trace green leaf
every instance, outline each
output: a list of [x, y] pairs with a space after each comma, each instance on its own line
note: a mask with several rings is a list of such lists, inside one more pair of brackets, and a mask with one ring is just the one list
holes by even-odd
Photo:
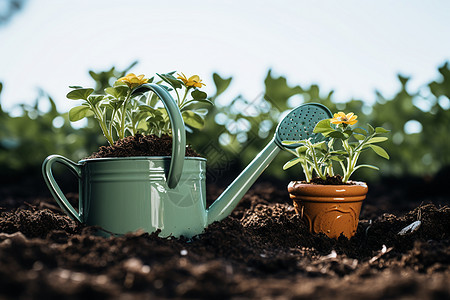
[[298, 147], [295, 149], [298, 155], [302, 155], [302, 153], [304, 153], [308, 148], [305, 146], [301, 146], [299, 147]]
[[134, 88], [131, 92], [131, 96], [133, 97], [137, 96], [142, 95], [146, 92], [150, 90], [150, 88], [147, 84], [143, 84]]
[[197, 99], [193, 100], [190, 100], [184, 103], [183, 107], [187, 106], [194, 103], [200, 103], [204, 104], [199, 106], [205, 107], [205, 105], [207, 105], [206, 107], [209, 107], [214, 105], [214, 103], [207, 99]]
[[321, 133], [326, 134], [335, 130], [331, 127], [330, 119], [325, 119], [320, 121], [316, 124], [316, 125], [313, 131], [315, 133]]
[[301, 144], [305, 144], [306, 142], [306, 140], [301, 140], [297, 141], [282, 141], [282, 145], [290, 145]]
[[154, 93], [151, 93], [151, 95], [150, 100], [148, 104], [153, 107], [155, 107], [159, 100], [158, 96]]
[[324, 145], [325, 141], [321, 141], [323, 142], [319, 142], [312, 145], [314, 148], [320, 148], [324, 146], [325, 146], [325, 150], [326, 149], [326, 145]]
[[69, 112], [69, 120], [73, 122], [79, 121], [85, 117], [89, 116], [93, 114], [89, 107], [84, 105], [80, 105], [82, 106], [77, 106], [72, 108]]
[[387, 152], [381, 147], [376, 145], [370, 144], [366, 146], [370, 147], [377, 155], [378, 155], [384, 158], [389, 160], [390, 157], [389, 156]]
[[153, 114], [156, 112], [159, 112], [155, 108], [145, 104], [142, 104], [138, 106], [139, 109], [143, 111], [149, 112]]
[[354, 168], [354, 170], [356, 170], [360, 168], [364, 168], [363, 167], [372, 169], [379, 170], [379, 168], [375, 166], [371, 165], [363, 164], [364, 165], [360, 165]]
[[82, 99], [83, 100], [87, 100], [88, 96], [94, 92], [94, 89], [90, 88], [83, 88], [79, 89], [76, 89], [70, 92], [66, 95], [67, 98], [73, 100], [78, 100]]
[[346, 155], [348, 154], [347, 151], [343, 150], [336, 150], [334, 151], [333, 151], [329, 154], [336, 155]]
[[285, 170], [299, 163], [303, 163], [304, 161], [304, 159], [299, 157], [297, 157], [289, 161], [285, 164], [284, 163], [283, 170]]
[[203, 117], [207, 115], [208, 111], [208, 109], [201, 108], [193, 110], [191, 110], [197, 114], [201, 115]]
[[96, 106], [98, 103], [104, 99], [104, 96], [102, 95], [95, 95], [93, 96], [89, 96], [88, 98], [88, 102], [90, 102], [92, 106]]
[[182, 87], [182, 82], [173, 76], [172, 74], [176, 73], [174, 72], [170, 72], [172, 73], [160, 74], [157, 73], [157, 74], [160, 78], [171, 86], [176, 89], [181, 89]]
[[186, 111], [190, 110], [194, 111], [195, 110], [204, 109], [209, 110], [213, 104], [212, 102], [206, 99], [202, 99], [204, 100], [191, 100], [187, 102], [182, 106], [180, 110], [182, 111]]
[[114, 82], [113, 87], [123, 86], [128, 88], [128, 85], [124, 82], [118, 80]]
[[353, 129], [353, 132], [356, 133], [363, 135], [367, 135], [368, 131], [363, 128], [359, 127], [357, 127]]
[[345, 156], [339, 155], [334, 155], [330, 156], [330, 159], [336, 161], [343, 161], [345, 158]]
[[227, 78], [223, 78], [219, 75], [217, 73], [213, 73], [213, 80], [216, 87], [216, 94], [214, 95], [214, 99], [215, 98], [221, 94], [227, 89], [230, 84], [232, 80], [232, 77]]
[[80, 86], [69, 86], [69, 88], [76, 89], [81, 89], [84, 87]]
[[141, 131], [142, 132], [146, 132], [149, 128], [148, 124], [146, 120], [140, 120], [137, 126], [137, 129]]
[[334, 131], [330, 132], [323, 134], [327, 137], [329, 137], [339, 139], [346, 139], [346, 137], [342, 132], [338, 131]]
[[376, 133], [389, 133], [390, 131], [385, 129], [381, 127], [376, 127], [375, 130]]
[[353, 136], [358, 140], [364, 140], [366, 137], [365, 136], [361, 134], [355, 133]]
[[375, 131], [373, 127], [369, 124], [367, 124], [369, 129], [369, 134], [373, 134]]
[[128, 86], [124, 85], [119, 85], [115, 87], [109, 87], [104, 90], [105, 92], [106, 93], [112, 96], [117, 99], [121, 98], [122, 97], [126, 97], [127, 94], [129, 90]]
[[349, 139], [350, 137], [353, 133], [351, 129], [350, 130], [346, 130], [343, 132], [342, 133], [344, 137], [344, 139]]
[[109, 102], [112, 108], [116, 110], [120, 108], [123, 105], [124, 101], [125, 100], [112, 100]]
[[160, 115], [155, 115], [155, 116], [148, 118], [147, 121], [149, 124], [154, 123], [158, 123], [164, 121], [163, 117]]
[[[207, 99], [207, 94], [204, 92], [197, 89], [196, 88], [193, 92], [192, 90], [191, 96], [192, 96], [194, 100], [207, 100], [206, 97]], [[212, 105], [212, 103], [210, 100], [209, 103], [210, 101]]]
[[388, 138], [386, 137], [374, 137], [370, 139], [367, 143], [377, 143], [382, 142], [388, 140]]
[[186, 124], [191, 127], [195, 128], [200, 129], [204, 127], [204, 118], [199, 115], [191, 111], [184, 111], [182, 114], [183, 119]]

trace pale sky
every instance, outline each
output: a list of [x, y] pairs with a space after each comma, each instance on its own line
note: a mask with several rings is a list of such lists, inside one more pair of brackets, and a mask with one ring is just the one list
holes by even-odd
[[304, 86], [317, 82], [325, 93], [334, 88], [336, 101], [346, 101], [353, 97], [373, 101], [375, 88], [389, 96], [398, 89], [396, 73], [413, 76], [411, 89], [437, 78], [437, 67], [450, 58], [450, 1], [359, 1], [182, 1], [174, 0], [170, 1], [60, 0], [29, 0], [24, 8], [5, 26], [0, 27], [0, 80], [4, 85], [4, 92], [1, 97], [2, 105], [7, 110], [20, 103], [33, 103], [39, 86], [58, 101], [58, 108], [64, 112], [76, 104], [65, 98], [69, 85], [93, 85], [87, 72], [90, 68], [96, 71], [109, 69], [113, 64], [121, 70], [137, 59], [141, 62], [132, 71], [148, 75], [176, 70], [187, 75], [199, 74], [207, 85], [206, 91], [213, 92], [212, 72], [234, 77], [231, 88], [224, 96], [225, 101], [241, 94], [251, 100], [264, 91], [263, 81], [270, 67], [276, 75], [286, 75], [289, 83]]

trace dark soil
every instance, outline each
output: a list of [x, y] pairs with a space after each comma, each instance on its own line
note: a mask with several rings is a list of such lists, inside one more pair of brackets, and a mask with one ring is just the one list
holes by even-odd
[[[343, 237], [338, 240], [330, 239], [323, 235], [311, 235], [302, 220], [295, 214], [284, 183], [257, 183], [246, 195], [231, 215], [221, 222], [212, 224], [204, 233], [192, 239], [163, 239], [154, 234], [138, 232], [119, 237], [104, 238], [93, 235], [93, 228], [82, 226], [66, 217], [51, 198], [30, 197], [10, 195], [1, 189], [0, 207], [0, 299], [103, 299], [107, 298], [142, 299], [180, 298], [205, 299], [331, 299], [450, 299], [450, 208], [444, 204], [450, 204], [450, 197], [444, 186], [429, 193], [424, 192], [435, 186], [434, 180], [414, 179], [388, 179], [378, 185], [369, 185], [369, 192], [363, 208], [356, 236], [349, 240]], [[224, 189], [209, 184], [207, 197], [210, 204]], [[417, 220], [422, 222], [416, 231], [403, 235], [397, 234], [401, 229]], [[70, 202], [77, 202], [77, 194], [68, 194]]]
[[[104, 146], [100, 147], [98, 152], [92, 154], [89, 158], [121, 157], [142, 156], [171, 156], [172, 150], [172, 137], [167, 135], [163, 135], [159, 137], [155, 135], [147, 135], [137, 134], [117, 141], [111, 146]], [[200, 155], [193, 150], [190, 146], [186, 146], [186, 157], [199, 157]]]
[[340, 174], [332, 176], [327, 175], [325, 180], [319, 177], [315, 177], [311, 179], [310, 183], [312, 184], [327, 185], [343, 185], [352, 184], [351, 182], [343, 183], [342, 180], [343, 178]]

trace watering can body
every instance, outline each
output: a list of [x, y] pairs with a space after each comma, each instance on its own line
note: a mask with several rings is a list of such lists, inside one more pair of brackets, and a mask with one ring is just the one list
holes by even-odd
[[45, 169], [51, 172], [53, 164], [60, 163], [72, 170], [79, 179], [79, 203], [78, 210], [74, 209], [57, 186], [51, 173], [48, 175], [54, 184], [50, 183], [51, 189], [58, 203], [72, 219], [88, 225], [100, 226], [107, 233], [122, 234], [140, 229], [150, 233], [159, 230], [162, 237], [173, 236], [177, 237], [182, 236], [191, 237], [202, 232], [207, 225], [206, 194], [205, 190], [206, 158], [184, 158], [183, 172], [176, 187], [168, 188], [167, 177], [171, 157], [133, 157], [88, 159], [75, 163], [59, 155], [53, 155], [48, 157], [44, 163]]

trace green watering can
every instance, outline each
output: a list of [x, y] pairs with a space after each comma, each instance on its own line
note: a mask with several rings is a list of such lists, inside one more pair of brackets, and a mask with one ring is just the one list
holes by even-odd
[[[304, 104], [292, 110], [278, 125], [274, 137], [210, 207], [206, 209], [206, 189], [205, 185], [206, 159], [195, 157], [185, 157], [186, 144], [184, 123], [176, 103], [167, 91], [155, 84], [146, 84], [142, 87], [153, 91], [162, 101], [168, 113], [172, 127], [173, 143], [171, 157], [134, 157], [85, 159], [76, 163], [62, 156], [52, 155], [46, 158], [42, 167], [43, 176], [53, 196], [62, 209], [73, 219], [88, 225], [101, 226], [107, 233], [122, 234], [140, 229], [150, 233], [160, 230], [159, 236], [190, 237], [202, 233], [207, 226], [228, 216], [251, 186], [284, 146], [281, 141], [290, 140], [300, 140], [311, 138], [317, 142], [322, 136], [312, 133], [316, 123], [323, 119], [331, 118], [331, 112], [321, 104]], [[70, 204], [56, 182], [52, 173], [52, 168], [55, 163], [61, 163], [74, 173], [79, 180], [79, 204], [78, 211]], [[290, 145], [292, 149], [296, 145]]]

